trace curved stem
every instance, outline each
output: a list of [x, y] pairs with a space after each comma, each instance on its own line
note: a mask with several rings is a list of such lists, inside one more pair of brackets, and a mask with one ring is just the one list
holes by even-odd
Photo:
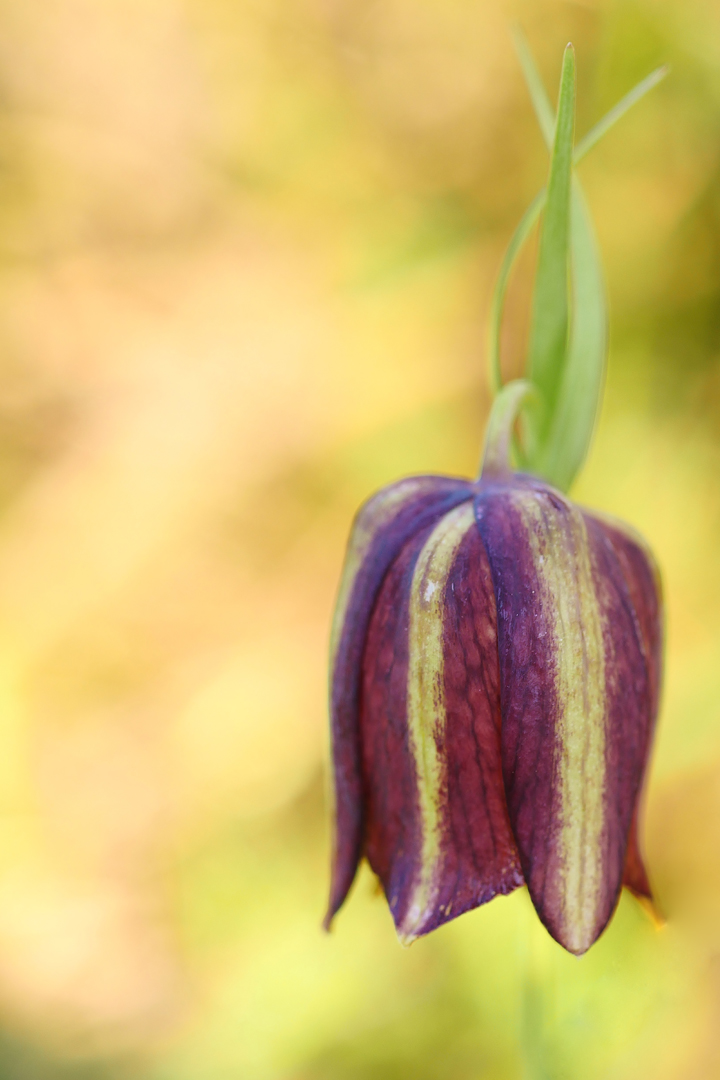
[[513, 427], [522, 406], [531, 397], [536, 397], [537, 391], [530, 381], [523, 379], [517, 379], [507, 384], [500, 392], [494, 401], [488, 422], [480, 478], [486, 480], [507, 477], [511, 473], [510, 455]]

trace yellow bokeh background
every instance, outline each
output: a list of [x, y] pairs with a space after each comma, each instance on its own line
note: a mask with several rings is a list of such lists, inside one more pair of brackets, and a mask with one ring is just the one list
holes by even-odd
[[[4, 1080], [556, 1080], [710, 1080], [720, 1074], [720, 5], [713, 0], [3, 0], [0, 4], [0, 1077]], [[581, 961], [560, 952], [537, 923], [522, 891], [463, 917], [406, 950], [397, 945], [387, 908], [365, 869], [330, 936], [320, 931], [328, 880], [326, 661], [329, 622], [349, 524], [356, 506], [377, 487], [412, 472], [474, 473], [489, 403], [484, 336], [492, 282], [513, 227], [546, 176], [547, 162], [508, 32], [515, 19], [523, 25], [553, 98], [565, 41], [577, 46], [580, 135], [656, 64], [670, 62], [672, 75], [615, 128], [580, 167], [604, 258], [612, 318], [608, 386], [597, 439], [574, 496], [628, 520], [646, 535], [662, 564], [668, 613], [667, 676], [642, 830], [651, 876], [668, 923], [660, 930], [625, 896], [607, 933]], [[510, 293], [504, 350], [508, 371], [517, 369], [526, 335], [530, 252]]]

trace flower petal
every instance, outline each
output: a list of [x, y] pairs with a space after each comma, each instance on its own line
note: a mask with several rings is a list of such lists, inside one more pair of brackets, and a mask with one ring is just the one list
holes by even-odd
[[501, 688], [503, 769], [509, 813], [531, 897], [549, 932], [568, 950], [580, 955], [598, 938], [615, 908], [621, 887], [630, 830], [646, 762], [656, 703], [642, 617], [635, 607], [648, 585], [636, 576], [631, 589], [614, 540], [600, 521], [585, 514], [554, 490], [539, 482], [515, 477], [511, 482], [489, 486], [477, 498], [476, 515], [490, 561], [497, 602]]
[[629, 889], [636, 897], [652, 901], [652, 894], [643, 860], [640, 852], [638, 836], [638, 810], [637, 805], [630, 827], [625, 865], [623, 875], [623, 885]]
[[590, 514], [584, 511], [586, 518], [594, 520], [612, 546], [621, 568], [628, 592], [651, 683], [653, 724], [656, 720], [661, 688], [663, 642], [663, 620], [662, 589], [659, 570], [652, 553], [644, 538], [625, 523], [594, 511]]
[[367, 818], [365, 848], [369, 862], [382, 881], [401, 941], [407, 943], [454, 917], [522, 884], [522, 875], [505, 805], [500, 757], [500, 713], [495, 604], [489, 565], [476, 527], [472, 502], [465, 502], [406, 545], [386, 577], [372, 615], [364, 661], [361, 728]]
[[[603, 530], [607, 541], [611, 543], [625, 579], [649, 675], [651, 698], [651, 729], [647, 736], [645, 751], [647, 760], [658, 710], [661, 686], [663, 640], [662, 592], [659, 572], [652, 553], [642, 537], [624, 523], [594, 512], [592, 516]], [[652, 901], [652, 894], [641, 854], [639, 842], [639, 806], [637, 802], [630, 829], [623, 883], [638, 897]], [[661, 920], [659, 914], [654, 910], [655, 921]]]
[[361, 664], [369, 620], [378, 591], [389, 566], [407, 540], [460, 502], [469, 498], [474, 488], [468, 481], [444, 477], [422, 476], [403, 480], [380, 491], [359, 510], [351, 533], [336, 606], [331, 638], [331, 683], [330, 687], [332, 787], [334, 829], [331, 892], [325, 923], [326, 928], [344, 900], [354, 878], [361, 853], [363, 832], [362, 786], [360, 765], [359, 706]]

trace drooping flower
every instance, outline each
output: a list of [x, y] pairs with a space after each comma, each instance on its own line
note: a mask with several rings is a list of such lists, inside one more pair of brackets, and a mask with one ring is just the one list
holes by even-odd
[[662, 614], [659, 579], [648, 545], [626, 525], [578, 507], [544, 481], [507, 469], [509, 428], [488, 455], [479, 482], [436, 476], [411, 477], [383, 489], [359, 510], [351, 535], [333, 629], [331, 699], [335, 818], [332, 881], [327, 926], [344, 900], [363, 856], [383, 885], [400, 940], [407, 943], [465, 912], [526, 883], [537, 913], [553, 937], [568, 950], [580, 955], [599, 937], [612, 915], [623, 884], [642, 897], [651, 897], [637, 839], [637, 809], [657, 711], [661, 670]]
[[[663, 639], [659, 576], [648, 546], [628, 525], [574, 505], [559, 489], [567, 491], [587, 455], [602, 394], [607, 340], [604, 287], [592, 225], [572, 166], [632, 104], [663, 78], [665, 68], [650, 74], [574, 146], [575, 70], [572, 45], [564, 52], [557, 112], [551, 106], [523, 38], [517, 42], [528, 86], [551, 157], [548, 181], [520, 222], [503, 261], [491, 307], [490, 357], [495, 391], [482, 473], [478, 482], [430, 475], [405, 479], [380, 491], [359, 511], [350, 539], [332, 634], [331, 688], [334, 836], [331, 892], [326, 926], [343, 903], [363, 856], [381, 880], [400, 939], [407, 943], [476, 906], [525, 883], [539, 916], [553, 937], [572, 953], [582, 954], [603, 933], [624, 885], [642, 899], [652, 899], [638, 844], [638, 806], [658, 709]], [[503, 387], [499, 345], [504, 296], [512, 265], [541, 210], [542, 215], [526, 376]], [[514, 418], [529, 394], [535, 399], [515, 448], [528, 471], [512, 472], [509, 465]]]

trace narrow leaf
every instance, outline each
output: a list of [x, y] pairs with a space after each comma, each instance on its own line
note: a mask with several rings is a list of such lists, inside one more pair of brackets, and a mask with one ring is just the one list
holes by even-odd
[[[572, 283], [567, 320], [570, 330], [564, 353], [555, 363], [556, 382], [549, 387], [539, 382], [536, 368], [531, 366], [534, 355], [532, 337], [529, 374], [544, 395], [545, 412], [538, 424], [539, 409], [525, 419], [526, 446], [515, 444], [515, 455], [523, 468], [541, 475], [563, 490], [567, 490], [587, 455], [599, 409], [604, 380], [607, 345], [607, 307], [600, 260], [590, 217], [577, 179], [573, 178], [569, 247], [572, 267]], [[505, 292], [512, 267], [542, 205], [542, 192], [529, 209], [518, 227], [502, 266], [491, 309], [490, 356], [495, 382], [499, 386], [499, 336]], [[520, 30], [516, 29], [514, 35], [517, 50], [538, 122], [548, 147], [554, 154], [555, 120], [553, 111], [527, 43]], [[653, 72], [624, 97], [580, 142], [573, 155], [573, 164], [577, 163], [626, 112], [666, 75], [667, 66]], [[534, 301], [537, 310], [539, 286], [539, 269]], [[567, 282], [567, 269], [559, 269]]]
[[665, 77], [669, 70], [669, 65], [663, 65], [651, 73], [617, 103], [577, 144], [574, 155], [574, 162], [578, 163], [585, 155], [622, 116], [639, 100]]
[[555, 113], [546, 92], [525, 36], [519, 27], [515, 26], [513, 30], [513, 36], [516, 48], [530, 96], [543, 137], [548, 149], [552, 148], [555, 130]]
[[572, 254], [573, 310], [569, 347], [562, 375], [562, 381], [548, 437], [533, 462], [534, 469], [562, 491], [568, 490], [587, 456], [596, 423], [603, 391], [607, 345], [607, 305], [600, 258], [589, 212], [578, 181], [574, 179], [572, 194], [571, 250]]
[[539, 428], [537, 421], [528, 426], [528, 448], [532, 459], [535, 449], [544, 439], [553, 416], [560, 386], [568, 339], [570, 211], [570, 198], [575, 106], [575, 72], [574, 49], [568, 44], [563, 58], [557, 119], [538, 260], [529, 351], [528, 374], [540, 392], [542, 404]]
[[498, 393], [502, 386], [500, 347], [500, 336], [504, 306], [509, 279], [520, 252], [540, 214], [545, 202], [545, 188], [535, 198], [524, 214], [511, 239], [503, 259], [496, 282], [491, 303], [488, 346], [492, 390], [494, 394]]

